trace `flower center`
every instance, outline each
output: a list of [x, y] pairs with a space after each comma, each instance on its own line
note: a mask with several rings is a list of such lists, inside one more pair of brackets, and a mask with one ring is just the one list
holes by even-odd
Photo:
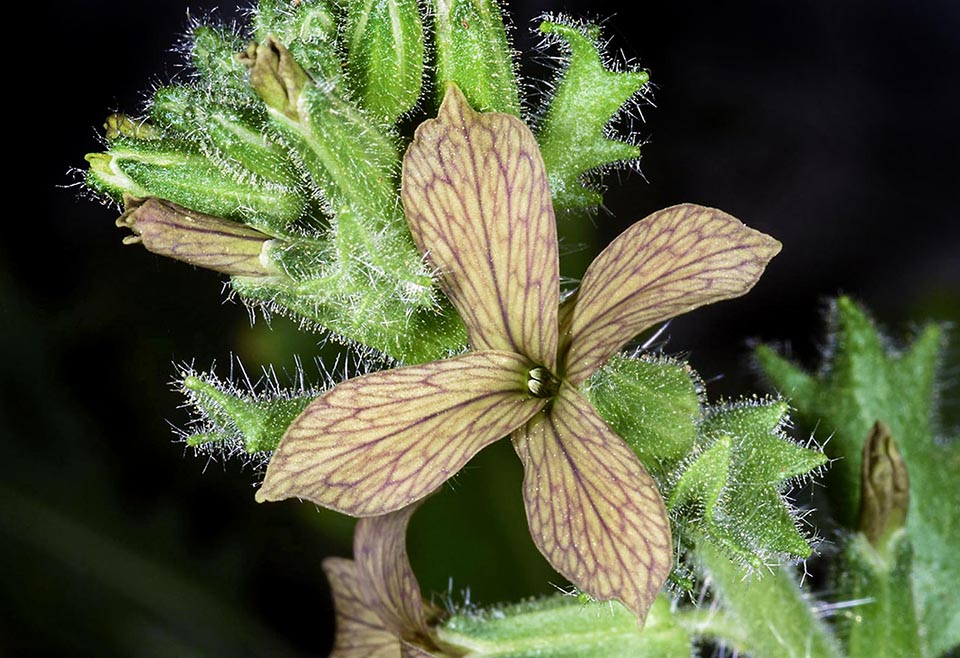
[[528, 375], [527, 387], [529, 391], [534, 397], [546, 399], [554, 397], [558, 391], [560, 382], [545, 366], [537, 366], [529, 370]]

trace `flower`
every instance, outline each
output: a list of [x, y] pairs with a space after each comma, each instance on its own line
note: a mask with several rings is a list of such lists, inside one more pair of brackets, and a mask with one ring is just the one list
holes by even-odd
[[331, 584], [336, 614], [337, 627], [332, 658], [408, 658], [439, 655], [427, 618], [434, 616], [433, 611], [424, 604], [418, 582], [411, 568], [406, 550], [406, 530], [411, 516], [418, 506], [414, 504], [396, 512], [361, 519], [356, 526], [354, 537], [354, 559], [328, 558], [323, 561], [323, 568]]
[[509, 433], [525, 470], [523, 493], [531, 534], [540, 551], [563, 576], [598, 600], [618, 599], [643, 620], [672, 566], [669, 520], [653, 479], [630, 448], [607, 426], [578, 389], [611, 355], [644, 329], [700, 305], [741, 295], [751, 288], [781, 245], [721, 211], [688, 204], [661, 210], [629, 228], [594, 259], [575, 296], [560, 305], [558, 247], [549, 185], [535, 138], [522, 121], [505, 114], [473, 112], [456, 86], [449, 87], [437, 118], [421, 124], [403, 160], [402, 193], [406, 216], [416, 243], [440, 274], [439, 283], [465, 323], [472, 351], [453, 358], [380, 372], [344, 382], [311, 403], [289, 428], [270, 462], [258, 501], [297, 497], [358, 517], [381, 515], [413, 504], [454, 475], [480, 449]]

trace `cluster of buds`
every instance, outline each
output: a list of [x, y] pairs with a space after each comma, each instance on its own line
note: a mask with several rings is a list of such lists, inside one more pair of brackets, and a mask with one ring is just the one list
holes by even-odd
[[[707, 410], [698, 378], [684, 363], [616, 355], [637, 334], [676, 315], [748, 292], [781, 245], [717, 209], [687, 203], [657, 212], [632, 226], [595, 259], [576, 293], [561, 298], [556, 215], [585, 216], [603, 200], [584, 175], [637, 161], [639, 147], [610, 133], [607, 126], [648, 83], [646, 72], [613, 68], [603, 58], [598, 28], [569, 20], [546, 20], [539, 28], [565, 55], [535, 133], [521, 119], [524, 102], [498, 4], [493, 0], [433, 0], [429, 25], [417, 0], [335, 3], [263, 1], [253, 16], [252, 43], [223, 28], [197, 27], [193, 35], [194, 82], [157, 89], [146, 118], [113, 115], [107, 122], [107, 150], [89, 156], [88, 186], [126, 206], [117, 224], [133, 232], [123, 242], [141, 244], [156, 254], [226, 274], [239, 298], [297, 318], [402, 367], [348, 380], [312, 400], [302, 395], [245, 401], [211, 377], [185, 376], [182, 387], [199, 410], [228, 420], [210, 424], [194, 445], [237, 439], [248, 451], [273, 452], [258, 500], [300, 497], [360, 518], [355, 563], [328, 562], [343, 623], [373, 625], [392, 653], [444, 655], [438, 615], [424, 605], [403, 548], [406, 524], [415, 506], [491, 442], [509, 434], [526, 472], [522, 495], [533, 540], [552, 566], [593, 600], [620, 602], [636, 622], [647, 618], [678, 556], [698, 536], [724, 543], [740, 562], [757, 565], [772, 553], [805, 556], [810, 550], [782, 496], [781, 483], [819, 467], [823, 455], [789, 442], [781, 431], [787, 405], [772, 401]], [[751, 505], [770, 514], [771, 525], [755, 533], [735, 521]], [[399, 128], [419, 109], [430, 116], [438, 109], [411, 137]], [[762, 450], [786, 469], [770, 473], [770, 459], [751, 461]], [[436, 66], [425, 76], [431, 42]]]

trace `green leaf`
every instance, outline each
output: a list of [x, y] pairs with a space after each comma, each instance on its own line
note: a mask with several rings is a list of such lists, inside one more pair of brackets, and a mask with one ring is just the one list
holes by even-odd
[[683, 468], [669, 496], [669, 508], [681, 514], [678, 523], [681, 535], [687, 532], [705, 537], [728, 554], [728, 558], [755, 569], [760, 569], [779, 553], [806, 558], [811, 551], [806, 539], [798, 529], [793, 509], [783, 495], [792, 480], [805, 476], [825, 463], [827, 458], [820, 452], [797, 445], [782, 432], [788, 406], [782, 401], [740, 403], [711, 410], [700, 426], [698, 453]]
[[597, 207], [602, 201], [601, 193], [585, 184], [582, 178], [586, 173], [616, 164], [636, 161], [640, 155], [640, 148], [631, 142], [610, 138], [609, 124], [623, 109], [624, 105], [648, 83], [649, 75], [644, 71], [618, 71], [609, 69], [602, 61], [598, 27], [585, 24], [544, 21], [539, 29], [555, 41], [563, 44], [567, 53], [565, 66], [555, 83], [555, 91], [546, 108], [545, 116], [538, 138], [548, 173], [556, 211]]
[[954, 583], [960, 582], [960, 563], [955, 558], [960, 541], [960, 490], [955, 479], [960, 467], [960, 442], [937, 437], [935, 402], [940, 394], [937, 384], [938, 368], [944, 344], [943, 328], [934, 324], [924, 326], [910, 343], [900, 350], [882, 335], [868, 315], [849, 298], [840, 297], [832, 308], [830, 354], [818, 373], [812, 376], [778, 356], [768, 347], [759, 347], [756, 355], [769, 380], [798, 408], [798, 416], [806, 427], [832, 439], [826, 445], [827, 454], [836, 461], [827, 477], [827, 492], [839, 521], [848, 528], [857, 528], [860, 492], [861, 451], [864, 439], [878, 420], [889, 426], [906, 463], [910, 481], [910, 506], [906, 525], [915, 551], [915, 581], [930, 655], [937, 655], [960, 643], [960, 603]]

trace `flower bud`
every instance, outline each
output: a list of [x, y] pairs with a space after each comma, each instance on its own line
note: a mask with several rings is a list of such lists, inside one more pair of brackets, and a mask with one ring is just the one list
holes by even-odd
[[298, 101], [303, 90], [313, 84], [309, 74], [298, 64], [285, 46], [272, 36], [268, 36], [261, 44], [251, 43], [247, 50], [239, 56], [239, 60], [250, 70], [250, 84], [268, 107], [296, 121], [298, 117]]
[[146, 140], [155, 139], [159, 137], [158, 131], [149, 123], [144, 119], [134, 119], [125, 114], [119, 113], [115, 113], [108, 116], [104, 124], [105, 135], [108, 140], [113, 140], [121, 136], [136, 139]]
[[[243, 108], [215, 101], [207, 94], [189, 86], [172, 86], [158, 89], [152, 103], [152, 115], [157, 124], [199, 142], [201, 150], [211, 156], [220, 168], [235, 172], [243, 179], [252, 173], [261, 179], [292, 195], [296, 195], [299, 178], [290, 155], [283, 146], [276, 141], [267, 129], [265, 112], [250, 108]], [[280, 223], [277, 229], [282, 229], [285, 223]]]
[[88, 154], [86, 158], [90, 166], [86, 178], [86, 185], [120, 203], [127, 195], [135, 197], [158, 197], [200, 212], [242, 221], [277, 235], [301, 216], [305, 202], [298, 190], [265, 184], [245, 173], [219, 166], [213, 159], [204, 154], [198, 144], [174, 139], [135, 140], [121, 137], [111, 141], [108, 152]]
[[148, 251], [194, 265], [234, 276], [249, 277], [270, 277], [280, 273], [265, 253], [272, 239], [265, 234], [236, 222], [196, 212], [170, 202], [153, 197], [142, 199], [126, 197], [126, 211], [116, 222], [117, 226], [129, 228], [134, 234], [124, 239], [124, 244], [142, 243]]
[[860, 529], [875, 548], [881, 548], [892, 533], [904, 526], [909, 505], [909, 480], [906, 465], [888, 426], [877, 420], [865, 441], [862, 454], [861, 475]]
[[455, 82], [475, 110], [482, 111], [498, 111], [520, 116], [520, 101], [512, 50], [508, 42], [498, 0], [431, 0], [435, 32], [437, 91], [443, 95], [449, 82]]
[[354, 2], [348, 4], [345, 31], [349, 70], [356, 81], [363, 109], [392, 125], [403, 114], [414, 107], [420, 95], [424, 65], [424, 38], [418, 0], [380, 0], [374, 3]]
[[221, 97], [225, 94], [245, 101], [253, 96], [247, 82], [244, 68], [237, 60], [236, 53], [244, 48], [245, 42], [240, 36], [225, 28], [202, 25], [197, 25], [191, 33], [191, 61], [199, 74], [206, 87], [217, 92]]
[[332, 81], [342, 75], [342, 64], [336, 49], [338, 33], [338, 15], [341, 10], [335, 3], [324, 0], [305, 0], [301, 1], [281, 0], [259, 0], [253, 19], [254, 38], [261, 43], [271, 36], [288, 47], [295, 60], [316, 80]]

